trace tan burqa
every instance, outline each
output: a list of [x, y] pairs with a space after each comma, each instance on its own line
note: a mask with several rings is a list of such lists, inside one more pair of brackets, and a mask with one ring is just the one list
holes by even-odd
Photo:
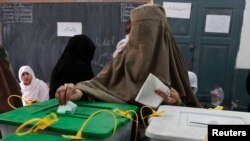
[[129, 40], [123, 51], [115, 58], [103, 68], [99, 74], [91, 80], [78, 83], [76, 87], [85, 93], [94, 98], [102, 101], [123, 103], [136, 104], [135, 99], [141, 87], [149, 74], [152, 73], [161, 78], [171, 82], [173, 88], [174, 88], [178, 91], [183, 102], [189, 106], [199, 106], [190, 86], [188, 76], [188, 70], [184, 60], [172, 35], [169, 27], [163, 7], [156, 5], [144, 5], [132, 10], [130, 15], [131, 21], [131, 31], [129, 36]]

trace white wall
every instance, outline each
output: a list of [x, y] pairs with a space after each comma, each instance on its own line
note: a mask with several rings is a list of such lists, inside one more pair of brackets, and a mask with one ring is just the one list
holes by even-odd
[[246, 0], [246, 4], [244, 14], [242, 29], [240, 44], [240, 48], [239, 49], [237, 58], [236, 63], [236, 68], [241, 69], [250, 69], [250, 0]]

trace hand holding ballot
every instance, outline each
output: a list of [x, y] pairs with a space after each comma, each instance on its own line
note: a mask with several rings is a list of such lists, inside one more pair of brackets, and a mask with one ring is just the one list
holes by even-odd
[[174, 105], [179, 105], [181, 104], [181, 100], [177, 91], [169, 85], [170, 86], [165, 85], [161, 80], [154, 75], [150, 73], [143, 85], [138, 94], [135, 100], [136, 101], [142, 104], [156, 108], [161, 104]]
[[83, 94], [79, 89], [76, 89], [75, 85], [72, 83], [65, 83], [64, 85], [60, 86], [57, 90], [55, 94], [55, 96], [60, 106], [61, 105], [65, 105], [66, 101], [70, 101], [69, 100], [75, 101], [81, 98]]
[[166, 105], [181, 105], [181, 103], [182, 103], [178, 93], [174, 88], [170, 88], [170, 94], [166, 95], [165, 93], [160, 90], [156, 89], [155, 92], [157, 94], [163, 98], [163, 104]]
[[65, 105], [59, 105], [58, 110], [57, 108], [57, 113], [66, 114], [74, 114], [77, 108], [77, 105], [71, 101], [67, 101]]

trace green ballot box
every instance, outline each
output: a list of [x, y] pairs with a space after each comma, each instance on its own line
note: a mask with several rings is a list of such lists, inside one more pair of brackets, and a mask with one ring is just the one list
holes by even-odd
[[[133, 121], [120, 115], [114, 112], [116, 108], [122, 111], [137, 111], [138, 107], [133, 105], [112, 103], [98, 102], [87, 102], [81, 101], [75, 102], [78, 106], [74, 114], [62, 114], [56, 113], [59, 105], [55, 99], [47, 101], [33, 104], [30, 106], [22, 107], [12, 111], [0, 114], [0, 129], [4, 138], [14, 133], [18, 127], [27, 121], [31, 119], [37, 118], [41, 119], [51, 114], [51, 113], [55, 113], [58, 119], [59, 120], [55, 122], [42, 131], [39, 132], [39, 134], [54, 135], [62, 137], [61, 135], [76, 135], [77, 133], [84, 123], [87, 123], [81, 133], [83, 138], [89, 140], [103, 140], [122, 141], [126, 141], [130, 140], [131, 130]], [[24, 132], [31, 128], [36, 123], [30, 123], [21, 131]], [[131, 116], [133, 117], [133, 112], [130, 112]], [[9, 136], [13, 138], [13, 135]], [[96, 114], [93, 116], [94, 113], [98, 113]]]
[[15, 135], [17, 134], [11, 134], [6, 137], [2, 139], [0, 139], [0, 141], [34, 141], [32, 140], [39, 141], [69, 141], [69, 140], [59, 136], [55, 136], [51, 135], [39, 134], [31, 133], [26, 135], [20, 136]]

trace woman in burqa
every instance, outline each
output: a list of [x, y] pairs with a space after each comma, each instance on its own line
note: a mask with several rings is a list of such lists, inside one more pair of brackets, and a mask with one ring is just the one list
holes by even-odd
[[90, 80], [77, 83], [76, 85], [68, 84], [63, 85], [57, 90], [56, 95], [59, 104], [63, 104], [68, 100], [76, 100], [87, 95], [92, 97], [97, 100], [120, 103], [125, 103], [139, 105], [135, 100], [136, 97], [141, 87], [148, 76], [151, 73], [167, 81], [170, 81], [173, 88], [177, 90], [181, 100], [186, 106], [199, 107], [200, 105], [194, 96], [189, 82], [187, 66], [171, 33], [168, 23], [167, 24], [164, 8], [158, 5], [149, 5], [147, 4], [131, 10], [130, 20], [131, 18], [131, 31], [129, 35], [130, 37], [128, 42], [121, 53], [102, 69], [102, 70], [97, 76]]
[[246, 89], [248, 94], [250, 95], [250, 71], [249, 71], [247, 76], [246, 83]]
[[[16, 79], [10, 68], [10, 65], [8, 60], [8, 56], [6, 51], [3, 46], [0, 45], [0, 113], [3, 113], [11, 110], [14, 108], [11, 108], [7, 101], [8, 97], [13, 94], [21, 96], [21, 93], [18, 81]], [[10, 101], [14, 107], [22, 107], [22, 104], [21, 99], [12, 98]]]
[[91, 79], [94, 75], [92, 71], [91, 65], [91, 61], [93, 58], [95, 50], [95, 46], [91, 39], [85, 35], [75, 35], [74, 37], [70, 38], [70, 39], [62, 55], [56, 64], [52, 71], [51, 79], [50, 80], [50, 93], [49, 91], [50, 98], [54, 98], [55, 97], [55, 93], [58, 87], [59, 87], [65, 83], [71, 83], [75, 84], [81, 81], [87, 80]]
[[[250, 95], [250, 71], [249, 71], [247, 76], [246, 83], [246, 90], [249, 95]], [[250, 101], [248, 105], [248, 110], [246, 111], [250, 112]]]

